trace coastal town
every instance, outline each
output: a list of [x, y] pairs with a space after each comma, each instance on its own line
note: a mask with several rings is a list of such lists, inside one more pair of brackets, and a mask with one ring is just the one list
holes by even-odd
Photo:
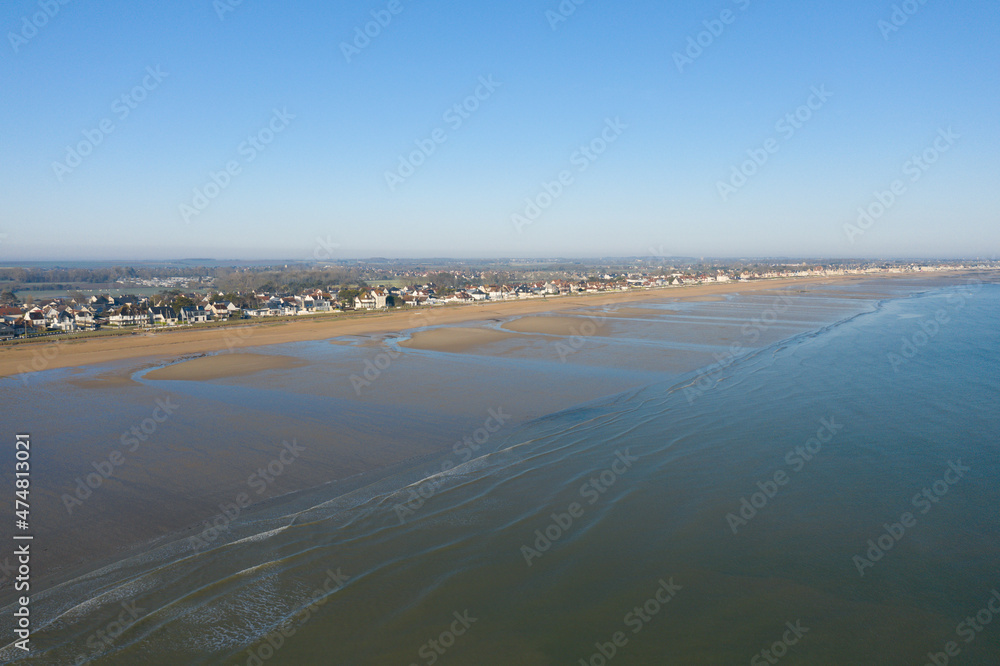
[[[5, 304], [0, 305], [0, 341], [95, 331], [116, 331], [215, 324], [237, 320], [297, 317], [406, 308], [451, 306], [501, 301], [546, 298], [604, 292], [676, 288], [704, 284], [811, 277], [997, 269], [995, 261], [978, 264], [954, 263], [888, 265], [821, 265], [748, 269], [720, 268], [708, 271], [682, 270], [598, 272], [590, 277], [561, 277], [512, 283], [485, 283], [482, 274], [470, 276], [459, 270], [414, 275], [414, 271], [400, 271], [407, 279], [373, 280], [374, 284], [333, 285], [295, 290], [285, 289], [226, 290], [214, 285], [211, 277], [178, 276], [151, 278], [122, 278], [115, 282], [117, 294], [105, 293], [87, 295], [78, 291], [40, 300], [30, 297], [19, 299], [14, 291], [5, 291]], [[155, 294], [128, 293], [129, 285], [141, 290], [160, 289]], [[439, 283], [445, 275], [449, 285]], [[187, 291], [194, 284], [200, 288]]]

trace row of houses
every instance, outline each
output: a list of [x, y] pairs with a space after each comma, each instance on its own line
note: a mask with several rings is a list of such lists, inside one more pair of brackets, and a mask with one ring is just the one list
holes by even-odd
[[149, 298], [129, 295], [116, 297], [107, 295], [93, 296], [82, 303], [57, 299], [43, 305], [0, 307], [0, 340], [18, 335], [92, 330], [102, 327], [141, 327], [187, 325], [234, 319], [297, 316], [336, 312], [347, 309], [376, 310], [399, 306], [414, 307], [539, 298], [552, 296], [709, 283], [790, 277], [943, 270], [944, 266], [828, 268], [810, 266], [793, 269], [725, 271], [687, 273], [604, 275], [599, 279], [575, 280], [558, 279], [517, 285], [493, 285], [471, 286], [441, 294], [433, 283], [399, 288], [385, 285], [343, 295], [335, 288], [310, 290], [298, 295], [259, 293], [239, 297], [240, 304], [219, 300], [220, 294], [184, 294], [185, 306], [176, 308], [166, 305], [154, 305]]
[[242, 307], [228, 301], [214, 301], [220, 294], [200, 295], [186, 293], [185, 298], [193, 304], [177, 308], [165, 305], [154, 305], [148, 297], [99, 295], [91, 297], [82, 303], [57, 299], [42, 305], [0, 308], [0, 338], [9, 338], [17, 335], [95, 330], [102, 327], [118, 328], [187, 325], [234, 319], [297, 316], [336, 312], [346, 309], [378, 310], [396, 306], [416, 307], [536, 298], [557, 295], [656, 286], [662, 286], [663, 280], [620, 283], [554, 281], [516, 285], [490, 285], [460, 289], [440, 297], [434, 284], [401, 288], [382, 286], [364, 290], [351, 299], [338, 299], [339, 291], [317, 289], [297, 295], [254, 293], [242, 300]]
[[99, 321], [93, 310], [85, 306], [76, 307], [57, 303], [51, 303], [41, 307], [24, 307], [10, 306], [0, 307], [0, 338], [7, 338], [23, 334], [35, 334], [48, 331], [69, 332], [80, 330], [91, 330], [97, 326]]
[[[115, 297], [108, 295], [92, 296], [83, 303], [58, 299], [41, 306], [0, 308], [0, 338], [29, 333], [93, 330], [105, 326], [118, 328], [127, 327], [188, 325], [238, 318], [286, 317], [338, 312], [346, 309], [363, 310], [379, 310], [397, 306], [414, 307], [539, 298], [554, 296], [728, 281], [731, 277], [719, 270], [718, 274], [623, 275], [605, 275], [599, 280], [570, 280], [560, 279], [515, 285], [498, 284], [468, 287], [440, 295], [434, 284], [403, 287], [377, 286], [347, 298], [339, 298], [340, 292], [335, 288], [310, 290], [298, 295], [256, 293], [240, 298], [241, 304], [217, 300], [221, 294], [183, 294], [190, 304], [179, 308], [155, 304], [147, 297], [127, 295]], [[733, 277], [747, 279], [773, 276], [744, 273]]]

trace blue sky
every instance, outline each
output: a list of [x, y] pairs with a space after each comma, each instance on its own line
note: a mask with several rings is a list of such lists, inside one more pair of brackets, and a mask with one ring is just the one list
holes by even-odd
[[[353, 3], [184, 0], [161, 3], [8, 0], [1, 9], [0, 102], [0, 260], [214, 258], [497, 257], [634, 255], [883, 257], [902, 256], [995, 256], [1000, 248], [1000, 19], [994, 2], [712, 0], [703, 2], [528, 0], [494, 3], [400, 0]], [[859, 226], [859, 207], [872, 215]]]

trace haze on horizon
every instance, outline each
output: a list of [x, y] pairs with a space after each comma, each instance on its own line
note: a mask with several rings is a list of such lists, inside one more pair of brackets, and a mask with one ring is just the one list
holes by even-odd
[[259, 258], [704, 256], [873, 257], [995, 257], [1000, 247], [998, 77], [1000, 20], [995, 3], [894, 0], [802, 3], [723, 0], [676, 5], [535, 0], [500, 6], [382, 0], [349, 6], [300, 1], [280, 5], [251, 0], [185, 0], [162, 7], [109, 0], [98, 5], [54, 0], [14, 0], [0, 8], [0, 74], [7, 90], [0, 137], [0, 261], [206, 257]]

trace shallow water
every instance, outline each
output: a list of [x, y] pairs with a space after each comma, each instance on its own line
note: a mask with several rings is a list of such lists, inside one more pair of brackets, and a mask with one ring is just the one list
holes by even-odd
[[[510, 426], [482, 444], [476, 457], [428, 444], [418, 464], [389, 469], [376, 481], [321, 486], [245, 513], [209, 546], [195, 550], [185, 538], [45, 592], [36, 601], [36, 614], [50, 623], [34, 637], [38, 663], [72, 663], [81, 654], [100, 663], [599, 664], [609, 657], [622, 664], [748, 663], [765, 648], [788, 664], [914, 664], [955, 641], [963, 664], [994, 664], [1000, 651], [1000, 622], [959, 633], [962, 620], [982, 610], [1000, 584], [998, 445], [1000, 370], [999, 285], [935, 280], [892, 285], [898, 298], [855, 297], [841, 286], [828, 296], [799, 295], [797, 306], [769, 317], [774, 297], [756, 295], [723, 302], [663, 304], [663, 316], [613, 318], [614, 338], [586, 341], [565, 364], [543, 343], [492, 358], [410, 351], [374, 387], [370, 402], [349, 399], [342, 382], [325, 383], [321, 364], [271, 376], [263, 386], [237, 380], [173, 386], [173, 393], [221, 409], [263, 410], [305, 420], [346, 413], [345, 424], [402, 394], [411, 375], [481, 370], [485, 388], [436, 411], [426, 422], [408, 413], [415, 441], [440, 415], [452, 412], [454, 431], [474, 432], [516, 373], [565, 373], [557, 379], [634, 381], [636, 388]], [[135, 604], [137, 620], [107, 645], [94, 638], [122, 613], [122, 602]], [[701, 344], [712, 368], [684, 372], [675, 355]], [[364, 354], [361, 350], [311, 343], [282, 347], [281, 353]], [[769, 322], [753, 340], [745, 324], [764, 315]]]

